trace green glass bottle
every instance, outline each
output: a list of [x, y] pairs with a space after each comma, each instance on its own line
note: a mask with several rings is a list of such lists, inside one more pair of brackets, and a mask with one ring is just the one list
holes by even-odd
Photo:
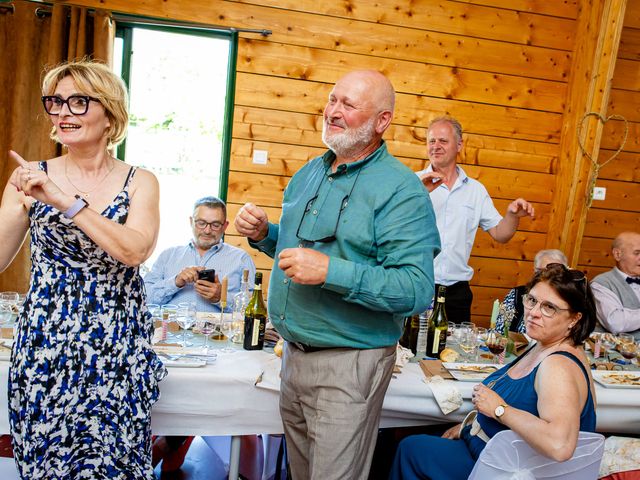
[[255, 285], [252, 297], [245, 310], [244, 325], [244, 335], [243, 348], [246, 350], [259, 350], [263, 349], [264, 343], [264, 339], [267, 317], [267, 310], [264, 303], [262, 295], [262, 273], [258, 271], [255, 275]]
[[438, 358], [440, 354], [446, 347], [448, 324], [445, 308], [445, 301], [446, 287], [441, 285], [438, 289], [435, 306], [429, 319], [426, 350], [426, 355], [433, 358]]

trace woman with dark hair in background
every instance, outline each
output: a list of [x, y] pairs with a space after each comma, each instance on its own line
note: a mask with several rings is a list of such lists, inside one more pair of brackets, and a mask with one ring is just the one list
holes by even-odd
[[595, 327], [596, 317], [593, 295], [584, 274], [560, 264], [551, 264], [535, 274], [523, 299], [525, 311], [526, 333], [538, 342], [520, 357], [488, 377], [474, 388], [472, 400], [478, 415], [470, 425], [456, 425], [445, 432], [442, 437], [419, 435], [408, 437], [400, 443], [391, 474], [391, 479], [467, 479], [479, 455], [489, 439], [501, 430], [510, 429], [517, 433], [538, 452], [557, 461], [564, 461], [572, 457], [576, 447], [579, 431], [595, 431], [596, 422], [594, 388], [587, 359], [581, 346]]
[[138, 269], [154, 250], [159, 224], [159, 185], [152, 173], [128, 165], [114, 158], [108, 151], [124, 138], [128, 121], [125, 84], [107, 66], [87, 60], [60, 65], [47, 73], [43, 82], [43, 105], [53, 125], [52, 138], [66, 146], [66, 154], [46, 161], [28, 162], [14, 152], [9, 153], [19, 163], [6, 186], [0, 208], [0, 272], [10, 264], [29, 231], [31, 235], [31, 283], [18, 324], [9, 377], [9, 417], [16, 463], [22, 479], [152, 479], [150, 440], [150, 408], [158, 396], [158, 381], [167, 373], [151, 348], [152, 323], [146, 308], [144, 288]]

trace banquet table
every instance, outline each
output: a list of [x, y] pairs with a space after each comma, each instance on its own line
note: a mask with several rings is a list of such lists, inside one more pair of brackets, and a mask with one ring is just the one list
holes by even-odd
[[[161, 396], [152, 411], [152, 430], [155, 435], [174, 435], [233, 436], [230, 465], [230, 478], [236, 478], [239, 453], [239, 436], [251, 434], [277, 434], [283, 431], [278, 408], [280, 359], [268, 351], [250, 351], [239, 350], [232, 354], [219, 352], [215, 363], [199, 368], [169, 368], [169, 374], [160, 384]], [[461, 421], [472, 406], [470, 398], [474, 382], [455, 382], [464, 399], [463, 406], [448, 415], [443, 415], [431, 392], [418, 363], [409, 363], [402, 368], [402, 373], [394, 374], [385, 397], [380, 428], [438, 424]], [[597, 430], [601, 432], [632, 433], [637, 434], [640, 430], [640, 389], [604, 388], [596, 383], [597, 409]], [[8, 362], [0, 360], [0, 433], [9, 433], [7, 413], [7, 388]]]

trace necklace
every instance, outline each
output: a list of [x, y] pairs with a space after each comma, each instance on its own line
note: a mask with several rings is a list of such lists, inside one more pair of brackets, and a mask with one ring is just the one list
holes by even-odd
[[116, 163], [111, 156], [109, 157], [112, 161], [111, 167], [108, 171], [94, 186], [94, 187], [87, 191], [82, 190], [75, 185], [72, 181], [68, 175], [68, 156], [65, 156], [65, 168], [64, 172], [67, 180], [73, 188], [77, 190], [84, 198], [89, 198], [91, 193], [93, 193], [104, 181], [111, 173], [114, 169]]
[[[487, 387], [493, 390], [493, 387], [508, 374], [511, 369], [515, 364], [511, 364], [513, 365], [505, 371], [501, 376], [496, 379], [491, 381], [486, 384]], [[564, 340], [557, 343], [551, 345], [540, 350], [536, 355], [538, 357], [544, 352], [563, 343]], [[523, 358], [532, 351], [535, 345], [532, 347], [520, 357], [516, 360], [519, 360]], [[543, 361], [538, 362], [538, 365]]]

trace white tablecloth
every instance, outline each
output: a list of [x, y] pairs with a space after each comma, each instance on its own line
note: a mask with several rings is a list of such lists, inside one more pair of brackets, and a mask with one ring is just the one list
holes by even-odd
[[[234, 354], [220, 353], [215, 363], [202, 368], [169, 368], [169, 374], [161, 383], [161, 397], [154, 407], [152, 415], [152, 428], [155, 435], [238, 435], [262, 433], [282, 433], [282, 427], [278, 409], [278, 396], [280, 359], [264, 351], [251, 352], [239, 351]], [[465, 400], [462, 408], [445, 417], [435, 402], [418, 365], [411, 363], [404, 367], [403, 373], [394, 375], [385, 398], [380, 427], [423, 425], [460, 421], [471, 408], [470, 399], [473, 382], [455, 382]], [[603, 388], [597, 384], [597, 430], [603, 432], [636, 433], [640, 432], [640, 389], [625, 389]], [[8, 361], [0, 361], [0, 433], [8, 433], [7, 404], [7, 386]]]

